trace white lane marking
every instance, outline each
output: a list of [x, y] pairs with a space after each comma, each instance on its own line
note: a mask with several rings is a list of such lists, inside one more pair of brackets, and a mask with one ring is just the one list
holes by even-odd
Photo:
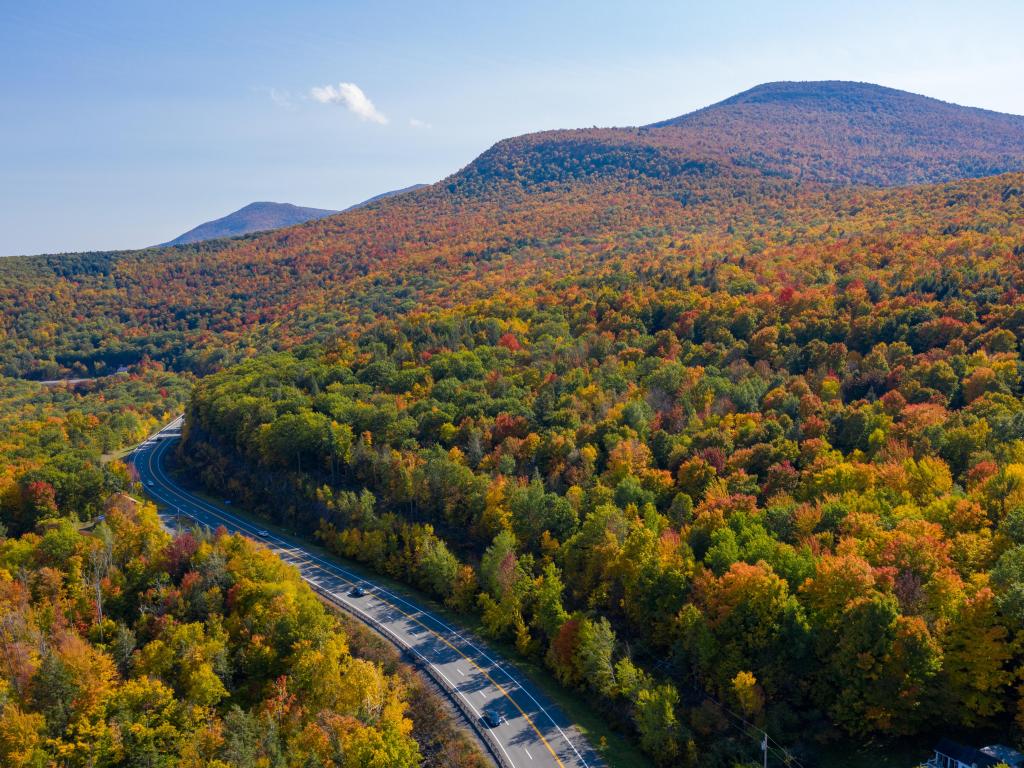
[[460, 694], [477, 717], [480, 717], [480, 712], [476, 709], [472, 703], [458, 688], [434, 663], [430, 663], [430, 665], [452, 688]]
[[[478, 718], [482, 720], [482, 717], [480, 713], [465, 694], [433, 663], [429, 662], [431, 668], [433, 668], [446, 682], [454, 690], [465, 700], [467, 704]], [[491, 733], [492, 737], [499, 747], [512, 767], [517, 768], [501, 741], [494, 733], [493, 729], [485, 722], [484, 724], [487, 730]]]
[[458, 673], [462, 676], [465, 677], [465, 673], [460, 669], [462, 668], [457, 668]]
[[531, 761], [532, 760], [534, 759], [532, 755], [526, 747], [524, 747], [524, 750]]
[[482, 698], [486, 700], [486, 696], [483, 690], [478, 691], [478, 692], [481, 697]]

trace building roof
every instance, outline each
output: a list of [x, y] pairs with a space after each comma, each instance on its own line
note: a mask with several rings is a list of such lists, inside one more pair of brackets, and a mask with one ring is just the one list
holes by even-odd
[[967, 765], [975, 765], [979, 768], [992, 768], [1000, 763], [1000, 759], [975, 748], [963, 745], [943, 737], [934, 748], [937, 752]]

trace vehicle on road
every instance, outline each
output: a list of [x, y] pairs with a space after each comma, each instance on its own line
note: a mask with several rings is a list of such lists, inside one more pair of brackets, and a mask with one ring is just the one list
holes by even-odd
[[229, 499], [224, 499], [222, 503], [225, 505], [231, 505], [231, 500]]
[[483, 711], [482, 719], [486, 726], [490, 728], [498, 727], [502, 721], [501, 713], [494, 707], [489, 707]]
[[149, 487], [153, 487], [155, 486], [155, 482], [151, 480], [147, 482], [147, 484]]
[[263, 529], [256, 531], [256, 535], [262, 538], [265, 538], [270, 536], [269, 531], [264, 529]]
[[353, 587], [349, 590], [348, 595], [354, 598], [358, 598], [362, 597], [366, 595], [366, 590], [359, 585], [353, 585]]

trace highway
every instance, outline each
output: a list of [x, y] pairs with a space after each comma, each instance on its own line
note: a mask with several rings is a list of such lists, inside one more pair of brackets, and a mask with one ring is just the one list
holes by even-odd
[[[357, 616], [404, 651], [408, 651], [425, 671], [446, 688], [463, 712], [487, 742], [493, 756], [501, 765], [516, 768], [594, 768], [603, 764], [563, 713], [475, 637], [470, 637], [414, 602], [408, 595], [398, 595], [328, 559], [307, 550], [301, 541], [266, 531], [261, 526], [189, 492], [168, 475], [163, 465], [165, 455], [181, 437], [182, 416], [135, 449], [129, 460], [135, 466], [146, 493], [160, 505], [165, 524], [174, 525], [182, 515], [207, 528], [225, 527], [229, 532], [242, 534], [262, 543], [298, 570], [304, 580], [333, 604]], [[483, 718], [484, 710], [498, 713], [501, 722], [492, 728]], [[361, 597], [350, 594], [356, 584], [366, 592]]]

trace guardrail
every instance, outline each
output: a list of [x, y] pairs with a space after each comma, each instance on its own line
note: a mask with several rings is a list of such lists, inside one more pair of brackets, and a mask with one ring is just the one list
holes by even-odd
[[390, 629], [371, 620], [366, 616], [337, 599], [334, 594], [314, 582], [306, 580], [307, 584], [326, 601], [356, 618], [379, 634], [392, 636], [389, 639], [414, 666], [429, 677], [444, 693], [447, 697], [462, 714], [486, 747], [492, 758], [500, 768], [515, 768], [504, 755], [502, 746], [488, 729], [482, 728], [476, 714], [462, 698], [459, 691], [453, 689], [444, 678], [435, 671], [430, 663], [414, 649], [409, 646]]

